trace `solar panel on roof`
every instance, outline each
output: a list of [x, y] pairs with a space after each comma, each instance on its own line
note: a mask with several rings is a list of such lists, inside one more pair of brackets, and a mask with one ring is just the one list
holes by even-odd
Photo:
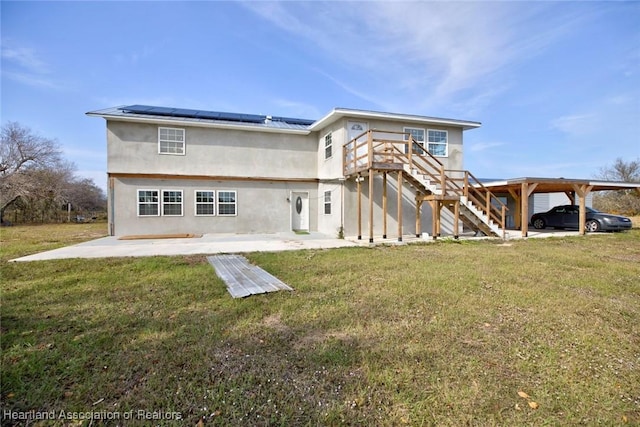
[[315, 120], [303, 119], [294, 118], [282, 117], [272, 117], [273, 122], [274, 121], [278, 121], [283, 122], [290, 124], [306, 125], [307, 126], [312, 124], [316, 121]]
[[127, 112], [142, 113], [146, 112], [149, 110], [153, 108], [154, 107], [149, 106], [139, 105], [130, 105], [132, 106], [123, 107], [120, 109]]
[[[218, 120], [227, 121], [258, 124], [265, 123], [267, 116], [262, 115], [235, 113], [188, 109], [149, 106], [137, 104], [119, 108], [124, 112], [138, 114], [145, 114], [172, 117]], [[272, 117], [271, 121], [285, 123], [293, 125], [300, 125], [307, 126], [313, 124], [314, 120], [301, 119], [281, 117]]]

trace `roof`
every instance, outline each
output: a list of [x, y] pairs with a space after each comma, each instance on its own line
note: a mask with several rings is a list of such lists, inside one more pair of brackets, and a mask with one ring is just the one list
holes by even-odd
[[344, 117], [368, 119], [376, 119], [393, 121], [414, 122], [435, 125], [460, 127], [464, 130], [474, 129], [481, 126], [480, 122], [443, 118], [407, 114], [403, 114], [343, 108], [336, 108], [322, 118], [314, 122], [310, 127], [311, 130], [319, 130], [338, 119]]
[[592, 186], [591, 191], [619, 190], [630, 189], [636, 189], [640, 190], [640, 183], [580, 179], [554, 178], [522, 177], [518, 178], [488, 182], [482, 182], [483, 185], [495, 193], [505, 193], [511, 190], [519, 190], [523, 183], [528, 185], [537, 184], [532, 193], [548, 193], [574, 191], [574, 185], [581, 186]]
[[315, 120], [265, 115], [223, 112], [142, 105], [135, 105], [121, 106], [88, 112], [85, 114], [111, 120], [145, 122], [174, 124], [179, 123], [210, 127], [219, 127], [236, 129], [305, 134], [315, 131], [320, 130], [330, 123], [344, 117], [359, 119], [376, 119], [392, 121], [397, 121], [435, 125], [460, 127], [464, 130], [480, 127], [481, 123], [477, 122], [415, 115], [359, 110], [343, 108], [336, 108], [319, 120]]

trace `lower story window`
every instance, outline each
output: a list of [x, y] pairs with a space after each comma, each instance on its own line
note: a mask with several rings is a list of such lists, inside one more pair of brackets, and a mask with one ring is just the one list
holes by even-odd
[[165, 216], [182, 216], [183, 208], [182, 210], [183, 197], [182, 190], [163, 190], [162, 203], [163, 212], [161, 213]]
[[215, 215], [215, 192], [211, 190], [212, 191], [195, 191], [195, 216], [211, 216]]
[[332, 208], [332, 204], [331, 195], [332, 195], [331, 191], [325, 191], [324, 194], [324, 214], [328, 214], [327, 215], [331, 214]]
[[236, 191], [218, 191], [218, 216], [233, 216], [237, 215], [237, 208]]
[[160, 212], [159, 207], [159, 194], [158, 190], [138, 190], [138, 216], [159, 216]]

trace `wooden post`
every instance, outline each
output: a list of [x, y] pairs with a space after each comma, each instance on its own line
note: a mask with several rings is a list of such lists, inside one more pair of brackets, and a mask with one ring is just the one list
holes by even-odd
[[374, 203], [373, 199], [374, 195], [374, 171], [371, 169], [369, 169], [369, 178], [368, 176], [369, 182], [369, 243], [373, 243], [374, 240], [373, 235], [374, 229], [373, 225], [374, 211], [373, 213]]
[[362, 177], [361, 175], [357, 175], [356, 179], [357, 187], [357, 203], [358, 225], [358, 232], [357, 239], [360, 240], [362, 239], [362, 187], [361, 183]]
[[516, 190], [508, 189], [509, 192], [513, 198], [515, 202], [514, 222], [514, 226], [516, 229], [520, 229], [521, 219], [521, 197], [517, 192]]
[[436, 236], [439, 237], [441, 236], [441, 213], [443, 205], [442, 201], [437, 201], [437, 218], [436, 223], [437, 225]]
[[528, 220], [529, 202], [529, 198], [537, 186], [539, 184], [535, 183], [530, 185], [526, 182], [521, 183], [521, 213], [522, 233], [522, 237], [528, 237]]
[[388, 207], [387, 202], [387, 171], [383, 172], [383, 199], [382, 203], [383, 217], [383, 239], [387, 239], [387, 211]]
[[398, 241], [401, 242], [402, 240], [403, 229], [402, 226], [402, 202], [403, 180], [403, 176], [401, 171], [398, 172], [397, 193], [397, 204], [398, 220], [397, 218], [398, 226]]
[[528, 212], [529, 208], [528, 203], [528, 185], [525, 181], [521, 185], [521, 227], [522, 237], [528, 237]]
[[454, 203], [454, 238], [457, 239], [459, 238], [459, 229], [460, 209], [460, 202], [461, 201], [457, 200]]
[[416, 238], [420, 238], [422, 232], [421, 231], [421, 207], [423, 203], [423, 199], [418, 196], [416, 196]]
[[469, 192], [469, 171], [465, 171], [464, 176], [464, 181], [463, 194], [468, 200]]
[[573, 183], [573, 185], [575, 192], [578, 196], [579, 200], [579, 235], [585, 235], [586, 231], [585, 229], [586, 217], [586, 197], [594, 186], [584, 185], [579, 186]]
[[368, 136], [367, 142], [368, 146], [368, 166], [369, 170], [372, 167], [373, 163], [373, 136], [371, 131], [369, 131]]

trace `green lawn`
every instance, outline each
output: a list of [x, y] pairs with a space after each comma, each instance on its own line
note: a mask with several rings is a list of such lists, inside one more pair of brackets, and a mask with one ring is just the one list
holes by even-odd
[[[155, 416], [159, 425], [194, 425], [203, 417], [206, 425], [238, 425], [505, 426], [640, 425], [640, 231], [569, 238], [466, 242], [444, 241], [415, 245], [249, 254], [248, 258], [296, 289], [234, 301], [203, 256], [100, 259], [8, 263], [6, 259], [104, 234], [104, 224], [2, 228], [1, 278], [2, 425], [28, 425], [26, 421], [8, 420], [6, 414], [55, 411], [55, 416], [92, 413], [122, 417], [108, 425], [146, 425]], [[41, 425], [91, 425], [86, 421], [56, 420]]]

